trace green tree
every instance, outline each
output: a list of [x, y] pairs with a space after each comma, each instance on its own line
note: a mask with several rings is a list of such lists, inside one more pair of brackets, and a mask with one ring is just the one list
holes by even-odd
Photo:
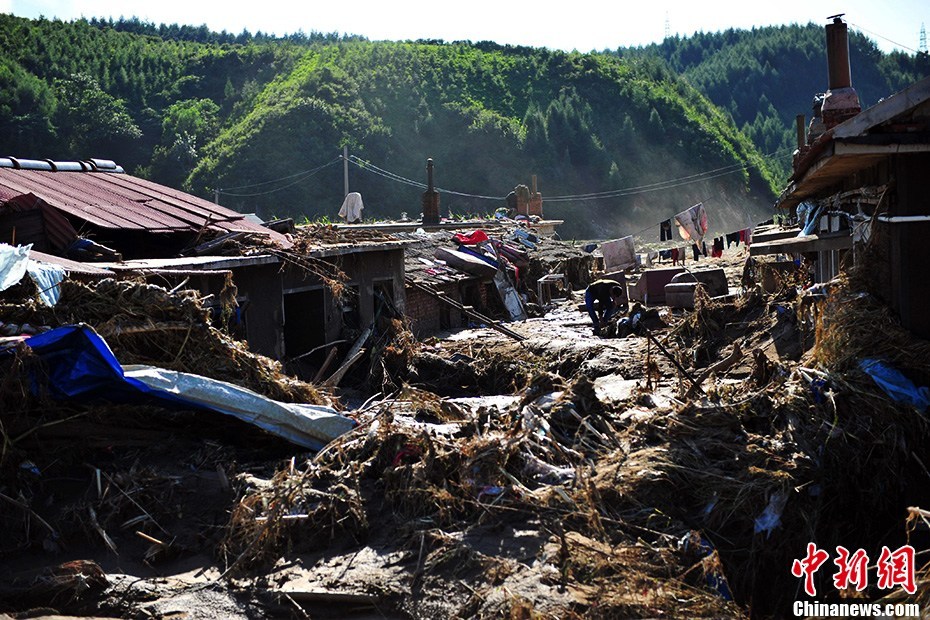
[[215, 138], [219, 129], [218, 114], [221, 108], [210, 99], [183, 100], [171, 105], [166, 111], [162, 125], [162, 142], [154, 149], [150, 171], [153, 179], [175, 187], [181, 187], [198, 160], [201, 148]]
[[129, 114], [123, 101], [115, 98], [103, 91], [97, 81], [87, 73], [76, 73], [67, 78], [54, 81], [59, 105], [54, 120], [71, 158], [86, 158], [105, 154], [112, 159], [119, 159], [123, 156], [132, 160], [133, 143], [142, 137], [142, 133]]

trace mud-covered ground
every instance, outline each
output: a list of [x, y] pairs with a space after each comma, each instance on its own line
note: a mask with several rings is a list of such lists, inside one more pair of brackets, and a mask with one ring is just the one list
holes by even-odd
[[[486, 327], [464, 330], [420, 343], [397, 392], [372, 396], [348, 390], [334, 396], [367, 405], [349, 412], [359, 426], [318, 453], [302, 452], [243, 423], [210, 415], [123, 406], [65, 410], [6, 450], [0, 493], [0, 520], [8, 535], [0, 550], [0, 616], [39, 617], [60, 614], [124, 618], [783, 617], [800, 593], [789, 568], [809, 540], [858, 547], [912, 543], [920, 552], [927, 547], [926, 527], [905, 528], [908, 506], [929, 505], [925, 475], [911, 456], [929, 445], [926, 421], [911, 409], [894, 407], [863, 379], [808, 367], [815, 330], [799, 300], [784, 291], [766, 295], [756, 291], [733, 301], [702, 304], [694, 313], [657, 308], [648, 331], [621, 338], [597, 338], [579, 304], [582, 296], [557, 300], [544, 316], [509, 326], [527, 338], [520, 343]], [[705, 264], [725, 267], [734, 292], [742, 278], [745, 249]]]

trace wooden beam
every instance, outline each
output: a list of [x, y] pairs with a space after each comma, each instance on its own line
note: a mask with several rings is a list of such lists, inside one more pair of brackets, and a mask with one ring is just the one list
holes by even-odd
[[785, 253], [786, 254], [809, 252], [817, 252], [848, 249], [852, 248], [852, 236], [846, 233], [819, 236], [815, 235], [805, 235], [787, 239], [781, 239], [763, 243], [753, 243], [750, 247], [750, 256], [754, 256]]
[[436, 290], [432, 286], [409, 277], [405, 277], [405, 281], [407, 285], [422, 291], [440, 301], [462, 312], [468, 316], [481, 322], [487, 324], [490, 328], [518, 341], [525, 341], [526, 337], [513, 331], [505, 327], [499, 322], [492, 319], [476, 311], [470, 306], [465, 306], [447, 296], [444, 292]]

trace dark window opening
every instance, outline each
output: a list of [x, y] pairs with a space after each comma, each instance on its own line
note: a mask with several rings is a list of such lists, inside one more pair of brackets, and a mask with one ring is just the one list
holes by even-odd
[[[323, 289], [284, 294], [284, 333], [285, 355], [291, 359], [309, 352], [326, 343], [325, 326], [325, 304]], [[304, 365], [321, 365], [326, 354], [323, 347], [317, 351], [301, 359]]]

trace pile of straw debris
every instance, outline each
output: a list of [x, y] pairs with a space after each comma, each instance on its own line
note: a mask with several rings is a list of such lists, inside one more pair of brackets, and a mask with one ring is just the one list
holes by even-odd
[[[365, 372], [372, 397], [351, 414], [359, 424], [314, 455], [278, 448], [258, 452], [232, 428], [213, 427], [208, 442], [179, 426], [154, 430], [145, 411], [114, 410], [127, 428], [107, 461], [99, 444], [52, 458], [24, 440], [42, 434], [0, 418], [4, 439], [0, 523], [11, 531], [9, 553], [85, 544], [157, 567], [207, 550], [219, 564], [214, 582], [252, 585], [236, 592], [265, 592], [292, 603], [295, 617], [305, 613], [297, 594], [320, 605], [362, 604], [407, 617], [725, 617], [789, 615], [801, 585], [789, 570], [812, 540], [822, 548], [930, 547], [928, 478], [924, 455], [930, 448], [930, 423], [924, 410], [891, 399], [859, 365], [863, 357], [879, 357], [921, 386], [930, 383], [930, 345], [901, 330], [878, 302], [842, 279], [814, 303], [789, 285], [769, 296], [756, 289], [726, 304], [700, 296], [694, 312], [671, 318], [651, 335], [577, 346], [556, 342], [559, 325], [522, 343], [498, 340], [488, 331], [439, 343], [416, 343], [400, 319], [386, 317]], [[22, 303], [0, 307], [5, 319], [51, 326], [81, 320], [105, 333], [118, 358], [236, 379], [278, 399], [314, 403], [326, 396], [283, 375], [278, 365], [252, 354], [213, 326], [193, 293], [173, 293], [132, 282], [107, 281], [92, 287], [68, 282], [55, 310]], [[815, 578], [827, 601], [863, 598], [927, 603], [928, 567], [918, 567], [919, 594], [907, 598], [871, 587], [863, 593], [835, 590], [826, 569]], [[0, 399], [33, 398], [32, 413], [44, 406], [21, 380], [32, 362], [26, 354], [6, 358]], [[91, 566], [82, 568], [90, 586], [71, 609], [132, 613], [130, 602], [108, 607], [100, 602], [107, 577]], [[603, 398], [596, 381], [621, 373], [638, 384], [620, 401]], [[97, 424], [99, 414], [65, 408], [41, 422], [44, 432], [79, 414], [81, 423]], [[76, 468], [81, 489], [60, 492], [45, 477]], [[74, 580], [56, 576], [57, 592], [72, 595]], [[20, 601], [39, 601], [25, 586], [8, 593]], [[310, 583], [301, 593], [282, 587]], [[719, 365], [729, 350], [733, 364]]]

